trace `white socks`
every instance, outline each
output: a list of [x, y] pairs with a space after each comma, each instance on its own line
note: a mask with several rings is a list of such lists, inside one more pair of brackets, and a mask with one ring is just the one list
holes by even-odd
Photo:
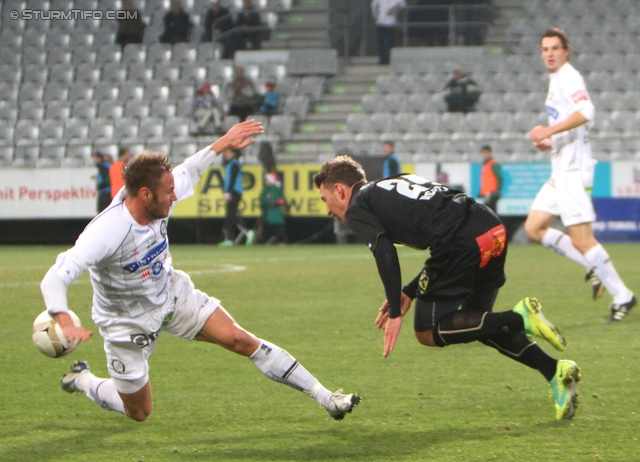
[[90, 373], [85, 373], [78, 382], [80, 382], [76, 388], [84, 392], [87, 397], [98, 404], [105, 409], [111, 410], [125, 414], [124, 405], [111, 379], [99, 378]]
[[566, 257], [582, 265], [588, 272], [593, 268], [595, 273], [601, 281], [607, 290], [613, 297], [614, 303], [619, 304], [627, 303], [631, 298], [633, 294], [624, 284], [614, 267], [608, 254], [602, 245], [598, 244], [592, 248], [583, 255], [574, 247], [569, 236], [556, 229], [548, 228], [542, 239], [542, 245], [553, 250], [557, 253]]
[[332, 393], [327, 389], [296, 360], [287, 352], [279, 347], [264, 340], [260, 340], [260, 346], [249, 358], [260, 371], [268, 377], [273, 380], [287, 385], [298, 390], [302, 391], [314, 399], [321, 405], [327, 409]]
[[584, 257], [592, 268], [593, 267], [595, 273], [609, 292], [613, 297], [613, 302], [617, 304], [621, 304], [629, 302], [633, 294], [624, 284], [614, 267], [608, 254], [602, 245], [598, 244], [585, 253]]
[[551, 249], [557, 253], [570, 259], [580, 264], [585, 267], [586, 271], [590, 271], [592, 267], [582, 254], [573, 246], [571, 239], [568, 235], [554, 228], [548, 228], [543, 237], [541, 242], [544, 247]]

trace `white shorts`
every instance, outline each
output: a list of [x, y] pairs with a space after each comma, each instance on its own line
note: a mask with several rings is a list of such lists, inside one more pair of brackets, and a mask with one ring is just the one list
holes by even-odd
[[571, 170], [573, 171], [555, 172], [540, 190], [531, 206], [531, 210], [543, 211], [560, 217], [564, 226], [566, 227], [595, 221], [596, 217], [590, 194], [593, 181], [593, 170]]
[[110, 376], [116, 379], [127, 381], [137, 381], [147, 376], [149, 371], [148, 360], [155, 348], [157, 338], [161, 332], [165, 331], [175, 336], [189, 340], [193, 340], [202, 329], [205, 323], [220, 305], [220, 301], [196, 289], [187, 274], [181, 271], [173, 270], [171, 277], [171, 283], [170, 296], [173, 302], [173, 308], [164, 319], [160, 328], [154, 331], [145, 330], [140, 319], [123, 318], [121, 323], [117, 323], [106, 328], [100, 328], [100, 332], [104, 340], [104, 347]]

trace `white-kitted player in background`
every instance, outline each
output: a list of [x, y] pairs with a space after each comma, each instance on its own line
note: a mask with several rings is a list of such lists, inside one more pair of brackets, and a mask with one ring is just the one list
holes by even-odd
[[286, 351], [273, 344], [256, 337], [239, 326], [216, 299], [196, 289], [187, 274], [173, 268], [167, 237], [167, 220], [173, 204], [192, 195], [194, 186], [205, 170], [224, 149], [241, 149], [254, 142], [252, 137], [263, 132], [260, 122], [249, 120], [232, 127], [225, 135], [187, 159], [172, 170], [166, 154], [146, 151], [134, 157], [128, 164], [124, 174], [125, 187], [120, 190], [108, 208], [89, 223], [72, 248], [60, 254], [42, 281], [41, 288], [47, 310], [61, 326], [67, 338], [87, 341], [94, 333], [74, 325], [68, 313], [67, 287], [88, 268], [93, 291], [92, 316], [103, 338], [110, 379], [93, 376], [85, 360], [76, 362], [61, 380], [61, 387], [69, 393], [80, 392], [106, 409], [117, 411], [137, 421], [144, 421], [153, 410], [148, 361], [156, 346], [159, 333], [164, 332], [190, 340], [210, 342], [249, 358], [262, 373], [274, 380], [306, 393], [324, 407], [334, 419], [340, 420], [361, 401], [357, 394], [333, 393], [327, 389]]
[[[592, 282], [594, 300], [599, 299], [604, 286], [613, 297], [608, 321], [621, 321], [637, 303], [637, 299], [620, 278], [607, 252], [594, 236], [592, 225], [596, 217], [590, 194], [593, 183], [595, 161], [592, 156], [587, 127], [593, 123], [595, 109], [581, 75], [569, 62], [571, 48], [567, 34], [560, 29], [552, 28], [546, 31], [541, 39], [541, 54], [550, 79], [546, 103], [549, 126], [536, 126], [528, 133], [535, 147], [542, 151], [551, 149], [552, 176], [540, 190], [533, 203], [525, 224], [526, 235], [532, 240], [584, 266], [587, 272], [586, 279]], [[568, 233], [549, 227], [553, 220], [559, 216]]]

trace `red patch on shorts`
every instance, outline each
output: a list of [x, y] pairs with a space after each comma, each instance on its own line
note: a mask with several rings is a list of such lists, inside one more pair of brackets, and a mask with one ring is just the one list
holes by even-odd
[[476, 239], [480, 252], [480, 263], [479, 267], [481, 268], [487, 265], [491, 258], [495, 258], [503, 254], [506, 242], [506, 230], [504, 225], [500, 224], [478, 237]]

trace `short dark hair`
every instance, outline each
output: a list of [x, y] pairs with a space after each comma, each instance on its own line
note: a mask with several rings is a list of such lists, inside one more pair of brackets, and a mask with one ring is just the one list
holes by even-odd
[[131, 159], [125, 167], [124, 171], [123, 178], [127, 193], [132, 197], [136, 197], [142, 187], [147, 187], [155, 193], [160, 183], [165, 172], [170, 172], [172, 167], [166, 154], [162, 152], [156, 152], [145, 150]]
[[562, 44], [563, 49], [570, 49], [571, 47], [568, 35], [566, 32], [559, 28], [548, 28], [543, 35], [541, 39], [548, 37], [558, 37]]
[[489, 145], [484, 145], [481, 147], [481, 151], [488, 150], [488, 151], [492, 151], [492, 147]]
[[314, 183], [318, 189], [321, 185], [330, 186], [336, 183], [341, 183], [348, 186], [352, 186], [357, 183], [366, 181], [366, 175], [361, 165], [349, 156], [341, 155], [327, 161], [323, 164], [320, 170], [314, 177]]

